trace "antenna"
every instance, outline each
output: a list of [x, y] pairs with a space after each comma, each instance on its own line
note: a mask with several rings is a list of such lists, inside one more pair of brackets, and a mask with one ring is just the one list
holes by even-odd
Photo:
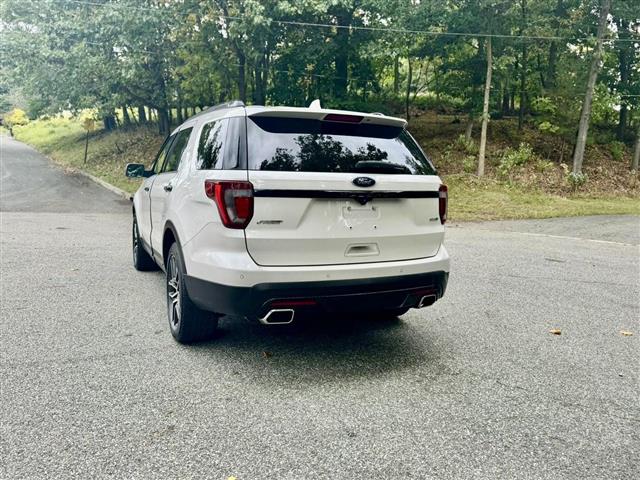
[[322, 109], [321, 104], [319, 99], [315, 99], [308, 107], [309, 109], [318, 110]]

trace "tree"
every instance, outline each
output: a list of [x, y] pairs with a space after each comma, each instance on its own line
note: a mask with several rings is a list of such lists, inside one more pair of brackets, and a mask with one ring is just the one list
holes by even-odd
[[596, 45], [593, 56], [584, 99], [581, 112], [573, 159], [573, 174], [580, 174], [582, 171], [582, 167], [585, 148], [586, 144], [594, 90], [601, 64], [603, 55], [603, 42], [607, 27], [607, 21], [611, 3], [611, 0], [601, 0]]
[[486, 140], [489, 117], [489, 106], [491, 86], [492, 68], [493, 59], [492, 54], [492, 38], [488, 37], [486, 41], [486, 77], [484, 91], [484, 97], [482, 117], [482, 122], [477, 172], [478, 176], [483, 176], [485, 169], [485, 160]]

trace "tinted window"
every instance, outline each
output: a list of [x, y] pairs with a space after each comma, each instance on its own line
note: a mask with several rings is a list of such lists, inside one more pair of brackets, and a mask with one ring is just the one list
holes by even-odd
[[209, 123], [204, 126], [201, 134], [198, 149], [197, 169], [221, 169], [224, 155], [224, 146], [228, 120], [225, 119]]
[[171, 172], [177, 170], [188, 142], [192, 129], [188, 128], [178, 132], [169, 152], [166, 159], [165, 164], [162, 170], [164, 172]]
[[161, 172], [168, 151], [175, 137], [175, 135], [167, 138], [161, 148], [154, 162], [153, 166], [153, 170], [156, 174]]
[[250, 117], [247, 123], [248, 132], [249, 168], [256, 170], [323, 172], [378, 173], [430, 175], [435, 174], [435, 169], [406, 130], [401, 127], [363, 124], [352, 124], [296, 118], [260, 117]]
[[223, 169], [233, 169], [238, 168], [241, 145], [242, 134], [244, 129], [245, 117], [233, 117], [228, 120], [226, 142], [226, 150], [224, 155], [223, 164]]

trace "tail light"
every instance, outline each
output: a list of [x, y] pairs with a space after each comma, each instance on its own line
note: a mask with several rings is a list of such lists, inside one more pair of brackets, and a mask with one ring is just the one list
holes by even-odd
[[254, 207], [253, 187], [250, 182], [240, 181], [225, 181], [205, 180], [205, 194], [216, 203], [221, 220], [225, 227], [235, 229], [243, 229], [247, 227], [252, 218]]
[[364, 117], [360, 116], [353, 115], [339, 114], [328, 114], [322, 119], [325, 121], [335, 122], [350, 123], [360, 123]]
[[442, 184], [439, 188], [439, 214], [441, 222], [444, 225], [447, 219], [448, 201], [448, 189], [446, 185]]

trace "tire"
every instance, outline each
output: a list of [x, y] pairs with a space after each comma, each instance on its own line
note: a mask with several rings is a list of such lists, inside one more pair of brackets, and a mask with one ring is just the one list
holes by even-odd
[[218, 326], [219, 315], [199, 309], [190, 299], [187, 292], [185, 280], [185, 270], [183, 258], [178, 244], [174, 243], [169, 250], [166, 262], [166, 286], [168, 318], [171, 332], [176, 341], [183, 343], [189, 343], [206, 340], [212, 338]]
[[143, 247], [139, 233], [136, 216], [134, 212], [132, 226], [132, 251], [134, 268], [139, 271], [153, 271], [159, 268], [153, 259]]

